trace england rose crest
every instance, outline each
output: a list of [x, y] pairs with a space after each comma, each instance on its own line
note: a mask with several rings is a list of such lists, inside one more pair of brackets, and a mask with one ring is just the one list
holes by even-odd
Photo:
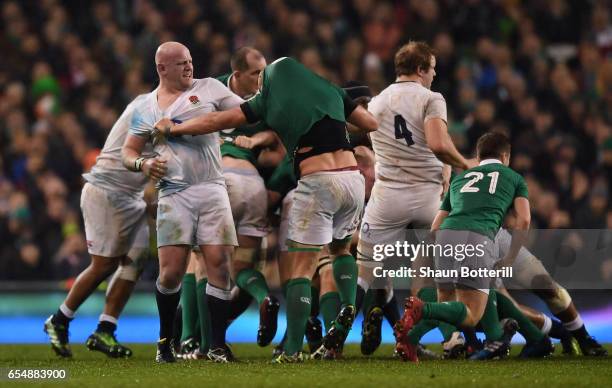
[[199, 100], [197, 96], [194, 95], [189, 97], [189, 101], [193, 104], [194, 104], [194, 105], [199, 103]]

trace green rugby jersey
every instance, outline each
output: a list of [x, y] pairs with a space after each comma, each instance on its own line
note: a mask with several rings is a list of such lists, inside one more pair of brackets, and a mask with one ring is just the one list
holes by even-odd
[[268, 190], [280, 193], [283, 197], [297, 185], [297, 180], [295, 176], [290, 155], [287, 154], [275, 169], [266, 183], [266, 187]]
[[[237, 159], [246, 160], [255, 165], [257, 160], [258, 152], [259, 151], [238, 147], [232, 143], [224, 142], [221, 146], [221, 156], [230, 156]], [[257, 133], [267, 129], [265, 122], [261, 121], [254, 124], [237, 128], [227, 136], [234, 138], [241, 135], [248, 136], [252, 136]], [[233, 73], [227, 73], [216, 77], [216, 78], [231, 90], [229, 82]]]
[[518, 197], [528, 198], [528, 192], [526, 182], [522, 176], [496, 159], [488, 159], [481, 162], [479, 166], [469, 169], [458, 175], [453, 179], [441, 205], [440, 210], [449, 211], [449, 214], [442, 223], [440, 229], [470, 230], [487, 236], [493, 239], [501, 226], [507, 212], [513, 205], [514, 199]]
[[215, 78], [221, 82], [227, 87], [230, 88], [229, 81], [232, 75], [232, 73], [227, 73], [216, 77]]
[[293, 156], [297, 148], [299, 139], [310, 130], [312, 126], [326, 116], [338, 121], [345, 122], [345, 105], [351, 113], [355, 106], [344, 90], [311, 71], [293, 58], [285, 57], [277, 60], [266, 67], [263, 74], [263, 80], [260, 92], [241, 106], [249, 122], [253, 123], [259, 120], [263, 120], [267, 126], [277, 132], [289, 155]]

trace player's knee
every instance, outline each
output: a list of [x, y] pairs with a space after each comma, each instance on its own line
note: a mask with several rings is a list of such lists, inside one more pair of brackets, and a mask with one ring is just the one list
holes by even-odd
[[92, 258], [92, 261], [89, 267], [91, 271], [99, 276], [106, 277], [113, 273], [118, 267], [120, 263], [120, 258], [105, 258], [96, 256]]
[[159, 278], [160, 284], [166, 288], [175, 288], [181, 283], [183, 275], [182, 271], [177, 267], [172, 267], [168, 266], [166, 267], [160, 267]]
[[536, 295], [542, 299], [546, 301], [555, 298], [557, 291], [558, 286], [554, 281], [549, 275], [537, 275], [532, 278], [531, 283], [531, 287]]
[[117, 275], [119, 279], [135, 282], [137, 281], [144, 267], [145, 259], [145, 255], [147, 251], [147, 248], [134, 248], [129, 252], [128, 256], [119, 266], [117, 270]]
[[141, 274], [141, 268], [133, 261], [128, 264], [120, 265], [118, 269], [117, 275], [119, 279], [122, 279], [127, 281], [136, 282]]

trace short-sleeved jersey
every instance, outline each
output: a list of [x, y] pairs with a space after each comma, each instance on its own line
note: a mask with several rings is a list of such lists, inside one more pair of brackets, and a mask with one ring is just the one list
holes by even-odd
[[506, 213], [513, 205], [514, 199], [518, 197], [528, 198], [528, 192], [526, 182], [522, 176], [495, 159], [488, 159], [481, 162], [479, 166], [469, 169], [458, 175], [454, 178], [440, 208], [442, 210], [449, 211], [449, 215], [442, 222], [441, 229], [469, 230], [480, 233], [494, 239], [503, 222]]
[[266, 189], [279, 193], [284, 196], [290, 191], [297, 186], [297, 180], [295, 176], [291, 158], [288, 154], [287, 154], [275, 169], [266, 183]]
[[345, 91], [316, 74], [294, 59], [285, 57], [277, 60], [267, 66], [264, 70], [261, 90], [242, 107], [248, 121], [252, 123], [262, 120], [271, 128], [277, 132], [287, 151], [291, 156], [295, 152], [300, 138], [309, 131], [314, 124], [327, 116], [338, 121], [345, 122], [345, 105], [349, 106], [352, 102]]
[[[218, 133], [211, 133], [196, 136], [186, 135], [168, 138], [166, 142], [156, 145], [154, 151], [159, 154], [161, 158], [167, 160], [167, 173], [159, 182], [160, 197], [182, 190], [192, 185], [209, 181], [215, 181], [223, 182], [222, 170], [220, 161], [221, 157], [219, 147], [220, 141]], [[232, 92], [220, 82], [212, 78], [194, 79], [192, 86], [184, 92], [168, 107], [162, 111], [157, 102], [157, 90], [150, 93], [137, 104], [130, 124], [129, 133], [139, 136], [149, 137], [155, 123], [162, 118], [166, 117], [178, 123], [215, 111], [227, 110], [239, 105], [244, 101]]]
[[376, 179], [383, 181], [387, 184], [402, 187], [409, 185], [415, 185], [426, 182], [441, 183], [443, 163], [435, 156], [427, 144], [424, 129], [424, 123], [431, 118], [439, 118], [447, 122], [446, 104], [442, 95], [432, 91], [415, 82], [407, 81], [392, 83], [369, 103], [368, 109], [375, 117], [379, 124], [378, 130], [370, 134], [376, 161]]
[[[134, 114], [134, 107], [147, 97], [142, 94], [129, 104], [115, 123], [112, 128], [106, 140], [102, 150], [90, 172], [83, 174], [84, 179], [88, 182], [98, 187], [111, 191], [119, 191], [136, 196], [142, 196], [143, 191], [148, 179], [145, 175], [139, 172], [133, 172], [126, 169], [122, 162], [121, 150]], [[147, 145], [143, 154], [150, 157], [152, 153], [151, 145]]]
[[[239, 147], [230, 142], [224, 142], [221, 146], [221, 156], [230, 156], [237, 159], [246, 160], [255, 165], [257, 160], [258, 152], [257, 150], [247, 149]], [[241, 135], [250, 137], [259, 132], [266, 130], [267, 128], [264, 122], [261, 121], [257, 123], [236, 128], [229, 136], [233, 138]], [[232, 76], [232, 73], [227, 73], [215, 78], [223, 83], [227, 88], [231, 90], [230, 85], [230, 80]]]

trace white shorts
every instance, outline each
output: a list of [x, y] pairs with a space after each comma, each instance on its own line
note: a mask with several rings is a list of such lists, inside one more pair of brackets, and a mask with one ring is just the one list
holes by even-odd
[[288, 252], [287, 240], [289, 224], [289, 216], [293, 202], [293, 197], [295, 190], [295, 188], [285, 195], [282, 202], [280, 222], [278, 234], [278, 244], [280, 252]]
[[127, 254], [132, 247], [148, 247], [148, 228], [145, 211], [146, 205], [144, 200], [121, 192], [111, 192], [95, 186], [88, 182], [83, 186], [80, 203], [84, 221], [88, 252], [92, 255], [107, 257], [119, 257]]
[[437, 184], [424, 184], [417, 186], [408, 186], [404, 188], [387, 187], [380, 181], [376, 181], [366, 208], [360, 230], [359, 239], [357, 250], [359, 260], [366, 261], [371, 261], [374, 254], [374, 245], [394, 244], [398, 241], [402, 242], [408, 240], [408, 229], [414, 230], [419, 241], [425, 238], [428, 232], [440, 206], [440, 195], [442, 191], [442, 186]]
[[264, 182], [260, 175], [255, 170], [239, 169], [224, 169], [224, 175], [231, 208], [238, 235], [258, 237], [262, 237], [266, 236], [268, 232], [267, 223], [267, 194]]
[[157, 213], [157, 243], [158, 247], [170, 245], [238, 245], [227, 191], [224, 184], [216, 182], [205, 182], [187, 188], [181, 191], [159, 198]]
[[336, 240], [341, 240], [349, 237], [357, 230], [363, 210], [365, 195], [365, 186], [364, 177], [357, 171], [336, 171], [332, 172], [321, 172], [310, 174], [300, 179], [293, 195], [293, 205], [289, 214], [288, 239], [302, 244], [315, 245], [324, 245]]
[[[503, 282], [508, 289], [517, 289], [530, 290], [538, 287], [536, 282], [543, 277], [550, 277], [548, 272], [540, 260], [536, 257], [525, 247], [521, 247], [513, 264], [513, 277], [504, 279]], [[507, 230], [502, 228], [498, 232], [495, 239], [499, 254], [499, 260], [503, 259], [509, 251], [511, 243], [512, 236]]]

